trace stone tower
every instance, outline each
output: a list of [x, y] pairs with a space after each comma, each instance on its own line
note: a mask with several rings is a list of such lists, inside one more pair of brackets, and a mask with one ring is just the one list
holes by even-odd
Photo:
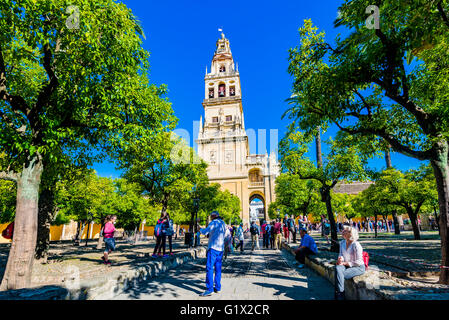
[[255, 198], [259, 198], [264, 204], [265, 209], [259, 218], [267, 218], [267, 207], [274, 199], [274, 180], [279, 171], [275, 155], [250, 155], [248, 137], [245, 131], [244, 116], [242, 104], [242, 96], [239, 72], [233, 59], [229, 41], [222, 32], [221, 37], [216, 43], [216, 49], [212, 61], [210, 73], [206, 69], [205, 82], [205, 97], [202, 104], [205, 112], [204, 121], [201, 116], [198, 140], [198, 154], [209, 164], [208, 171], [208, 176], [211, 183], [219, 183], [222, 187], [240, 198], [241, 204], [241, 216], [245, 224], [250, 221], [249, 211], [249, 203]]

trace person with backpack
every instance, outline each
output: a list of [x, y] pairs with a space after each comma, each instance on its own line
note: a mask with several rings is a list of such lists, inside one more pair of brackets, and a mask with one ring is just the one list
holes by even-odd
[[166, 235], [168, 239], [169, 247], [169, 255], [171, 256], [173, 255], [172, 244], [172, 239], [175, 232], [174, 231], [173, 224], [173, 220], [169, 218], [171, 217], [169, 215], [167, 212], [167, 217], [168, 225], [166, 231]]
[[155, 225], [154, 233], [156, 237], [156, 243], [152, 257], [156, 258], [157, 257], [161, 257], [161, 250], [163, 252], [163, 256], [162, 257], [168, 257], [168, 255], [166, 255], [166, 232], [169, 226], [169, 225], [166, 213], [165, 212], [161, 214], [161, 215], [157, 222], [156, 227]]
[[262, 230], [264, 231], [263, 236], [263, 248], [269, 249], [269, 245], [271, 234], [270, 229], [271, 231], [271, 224], [267, 222], [262, 226]]
[[116, 215], [108, 215], [105, 220], [105, 224], [101, 231], [100, 230], [100, 235], [103, 236], [104, 241], [105, 245], [105, 250], [102, 259], [105, 265], [111, 265], [111, 262], [109, 260], [109, 254], [113, 251], [115, 250], [116, 246], [115, 241], [114, 234], [116, 230], [115, 225], [117, 219]]
[[232, 245], [232, 250], [233, 248], [232, 252], [234, 250], [236, 245], [235, 242], [235, 236], [236, 228], [233, 223], [230, 228], [231, 235]]
[[344, 226], [342, 233], [342, 237], [345, 239], [340, 242], [340, 249], [336, 266], [335, 275], [335, 300], [345, 300], [345, 292], [344, 287], [345, 279], [351, 279], [356, 276], [359, 276], [365, 273], [366, 267], [363, 253], [363, 249], [359, 242], [357, 241], [359, 237], [357, 230], [349, 226]]
[[254, 251], [254, 248], [260, 249], [259, 246], [259, 236], [260, 234], [259, 229], [255, 222], [253, 221], [251, 225], [250, 230], [252, 242], [252, 251]]
[[236, 251], [240, 246], [240, 250], [242, 254], [244, 250], [243, 246], [244, 238], [243, 224], [241, 223], [237, 229], [237, 230], [235, 234], [237, 235], [235, 236], [238, 242], [237, 246], [235, 247]]
[[[221, 278], [223, 254], [225, 241], [226, 230], [226, 226], [223, 220], [219, 218], [219, 211], [213, 211], [210, 215], [212, 220], [206, 228], [200, 229], [201, 234], [209, 235], [209, 239], [207, 252], [206, 273], [206, 291], [199, 295], [202, 297], [209, 296], [214, 293], [219, 293], [221, 290]], [[215, 272], [215, 278], [214, 275], [214, 270]]]
[[2, 235], [3, 238], [13, 240], [14, 230], [14, 222], [12, 222], [3, 230]]
[[294, 215], [291, 215], [290, 219], [288, 220], [289, 230], [292, 235], [292, 242], [295, 243], [296, 243], [296, 233], [295, 220]]

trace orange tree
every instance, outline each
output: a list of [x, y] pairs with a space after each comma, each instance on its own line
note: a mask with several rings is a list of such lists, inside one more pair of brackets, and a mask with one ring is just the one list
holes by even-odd
[[[449, 1], [400, 0], [375, 1], [381, 14], [370, 17], [366, 12], [374, 4], [368, 0], [345, 0], [339, 9], [339, 16], [335, 23], [337, 27], [346, 27], [348, 32], [346, 37], [339, 36], [333, 44], [326, 42], [324, 32], [319, 33], [309, 19], [300, 30], [301, 45], [291, 50], [289, 71], [294, 77], [293, 93], [297, 94], [290, 100], [294, 105], [291, 109], [290, 115], [302, 129], [313, 130], [318, 126], [333, 124], [353, 135], [361, 135], [373, 139], [380, 138], [391, 146], [392, 150], [417, 159], [430, 161], [434, 174], [438, 192], [440, 215], [440, 228], [442, 257], [440, 283], [449, 284], [449, 124], [448, 120], [449, 108], [449, 73], [448, 44], [449, 34]], [[378, 20], [373, 26], [371, 17]]]
[[153, 135], [167, 124], [172, 111], [170, 104], [161, 96], [166, 90], [150, 84], [148, 79], [149, 53], [142, 48], [142, 31], [137, 20], [125, 5], [111, 0], [91, 1], [87, 0], [11, 1], [0, 1], [0, 119], [0, 153], [6, 154], [1, 163], [0, 178], [14, 181], [17, 185], [17, 204], [15, 218], [15, 234], [0, 289], [17, 289], [29, 286], [36, 242], [39, 191], [43, 173], [59, 161], [62, 153], [76, 163], [79, 158], [94, 157], [96, 153], [118, 148], [122, 142]]

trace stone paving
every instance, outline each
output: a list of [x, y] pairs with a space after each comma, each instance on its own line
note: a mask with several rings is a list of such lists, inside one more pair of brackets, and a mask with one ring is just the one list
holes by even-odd
[[[63, 286], [65, 280], [73, 276], [75, 269], [79, 276], [80, 281], [106, 275], [111, 274], [119, 270], [126, 270], [142, 263], [146, 263], [153, 252], [155, 241], [151, 237], [149, 240], [139, 242], [135, 244], [122, 240], [118, 240], [116, 250], [110, 256], [111, 266], [104, 265], [101, 259], [104, 249], [97, 249], [97, 240], [89, 242], [86, 247], [84, 240], [80, 246], [75, 246], [71, 243], [52, 243], [49, 253], [48, 263], [46, 264], [35, 262], [33, 266], [32, 281], [32, 287], [36, 287], [46, 285], [59, 285]], [[6, 245], [0, 249], [0, 275], [3, 275], [9, 249]], [[173, 240], [173, 252], [175, 253], [187, 250], [187, 246], [184, 245], [184, 239]], [[168, 242], [166, 248], [168, 254]]]
[[136, 286], [115, 297], [116, 300], [134, 299], [145, 300], [171, 300], [175, 299], [188, 300], [329, 300], [333, 299], [333, 288], [331, 284], [308, 268], [298, 269], [294, 264], [294, 257], [285, 251], [266, 249], [251, 251], [250, 246], [250, 241], [246, 242], [244, 253], [237, 252], [230, 254], [223, 264], [222, 283], [222, 291], [209, 297], [199, 297], [199, 294], [205, 291], [205, 259], [200, 259], [190, 262], [148, 281], [142, 282]]

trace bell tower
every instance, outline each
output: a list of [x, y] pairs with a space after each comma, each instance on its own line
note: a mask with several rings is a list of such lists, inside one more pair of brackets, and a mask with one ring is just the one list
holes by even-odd
[[235, 65], [230, 46], [229, 41], [222, 32], [221, 37], [216, 43], [216, 48], [211, 65], [210, 73], [208, 73], [206, 67], [205, 84], [205, 98], [202, 104], [205, 112], [204, 123], [202, 118], [201, 121], [198, 140], [198, 153], [205, 161], [209, 163], [208, 173], [210, 179], [221, 178], [229, 175], [230, 172], [240, 175], [245, 174], [244, 165], [246, 158], [249, 154], [248, 139], [245, 130], [242, 103], [242, 97], [239, 72]]
[[[244, 116], [242, 104], [242, 94], [239, 71], [233, 59], [229, 40], [221, 32], [221, 38], [216, 41], [216, 48], [212, 60], [210, 71], [206, 68], [206, 73], [204, 79], [205, 86], [204, 99], [202, 103], [204, 110], [204, 120], [201, 116], [197, 142], [198, 148], [198, 154], [208, 165], [208, 178], [211, 183], [219, 183], [222, 188], [229, 191], [240, 199], [242, 221], [249, 227], [250, 220], [261, 218], [267, 219], [267, 210], [270, 203], [275, 200], [274, 183], [279, 171], [275, 156], [261, 155], [250, 155], [248, 139], [245, 129]], [[257, 198], [263, 202], [259, 206], [259, 216], [250, 215], [250, 203]]]

